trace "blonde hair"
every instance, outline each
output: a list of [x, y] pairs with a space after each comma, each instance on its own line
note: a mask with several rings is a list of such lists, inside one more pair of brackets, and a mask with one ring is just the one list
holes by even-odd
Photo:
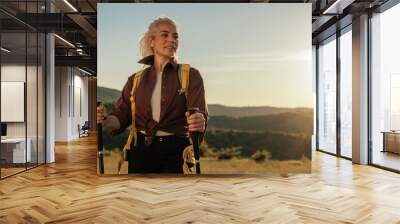
[[155, 30], [159, 24], [164, 23], [168, 23], [176, 27], [178, 33], [179, 28], [177, 23], [173, 20], [167, 17], [159, 17], [153, 21], [149, 26], [147, 31], [144, 33], [140, 39], [139, 44], [140, 56], [143, 58], [154, 54], [154, 52], [151, 46], [150, 45], [151, 41], [155, 34]]

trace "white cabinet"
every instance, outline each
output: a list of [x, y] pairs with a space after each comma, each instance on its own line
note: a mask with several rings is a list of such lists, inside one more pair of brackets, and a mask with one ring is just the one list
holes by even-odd
[[[32, 152], [31, 154], [32, 142], [30, 138], [28, 138], [25, 143], [25, 138], [9, 138], [5, 139], [2, 139], [1, 142], [2, 147], [2, 151], [6, 151], [7, 150], [12, 151], [12, 163], [20, 163], [31, 162]], [[25, 145], [27, 141], [27, 147], [25, 152]]]

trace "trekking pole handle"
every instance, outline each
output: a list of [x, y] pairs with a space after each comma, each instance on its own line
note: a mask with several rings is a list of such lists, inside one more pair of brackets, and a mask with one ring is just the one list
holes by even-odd
[[[190, 107], [192, 108], [188, 108], [189, 116], [195, 113], [200, 111], [198, 107]], [[198, 131], [193, 131], [195, 132], [190, 132], [190, 134], [199, 135], [200, 132]]]

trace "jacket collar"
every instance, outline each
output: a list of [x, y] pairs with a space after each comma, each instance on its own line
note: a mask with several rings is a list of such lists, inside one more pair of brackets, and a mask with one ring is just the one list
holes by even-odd
[[[147, 65], [153, 66], [154, 62], [154, 55], [150, 55], [148, 56], [147, 56], [138, 61], [138, 63], [144, 64]], [[178, 65], [177, 61], [175, 57], [174, 57], [172, 58], [171, 58], [169, 62], [166, 62], [168, 63], [164, 66], [167, 67], [169, 63], [170, 64], [171, 64], [174, 69], [177, 69]]]

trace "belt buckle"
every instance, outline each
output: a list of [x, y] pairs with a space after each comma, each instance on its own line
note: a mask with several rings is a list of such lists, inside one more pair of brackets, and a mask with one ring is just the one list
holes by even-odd
[[145, 144], [146, 146], [150, 146], [152, 142], [152, 137], [150, 136], [145, 136]]

